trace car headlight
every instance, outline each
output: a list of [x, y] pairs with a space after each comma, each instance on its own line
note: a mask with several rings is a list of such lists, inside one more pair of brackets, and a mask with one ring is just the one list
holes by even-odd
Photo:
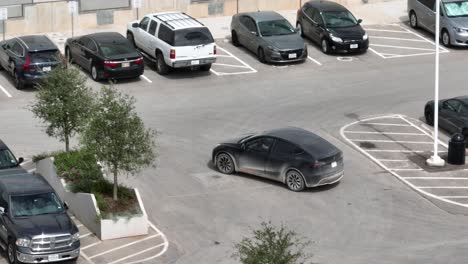
[[20, 247], [30, 247], [31, 241], [30, 239], [26, 238], [20, 238], [16, 240], [16, 245]]
[[466, 29], [459, 28], [457, 27], [453, 27], [454, 30], [458, 33], [468, 33], [468, 30]]
[[72, 235], [72, 241], [74, 242], [79, 241], [80, 237], [80, 236], [79, 232], [76, 232], [76, 233]]
[[343, 40], [341, 38], [331, 35], [330, 36], [330, 37], [333, 42], [342, 43], [343, 43]]
[[363, 40], [367, 40], [368, 39], [368, 35], [366, 32], [363, 36]]

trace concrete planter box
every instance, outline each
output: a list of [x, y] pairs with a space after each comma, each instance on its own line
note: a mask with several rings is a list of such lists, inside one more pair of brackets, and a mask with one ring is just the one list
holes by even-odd
[[93, 194], [87, 193], [73, 193], [68, 190], [63, 180], [58, 177], [55, 167], [51, 158], [47, 158], [38, 162], [36, 172], [44, 177], [51, 185], [62, 200], [67, 202], [69, 206], [69, 211], [84, 225], [92, 232], [98, 236], [102, 240], [114, 239], [118, 238], [145, 235], [148, 234], [148, 218], [140, 196], [138, 190], [134, 189], [138, 202], [139, 207], [141, 214], [128, 216], [117, 217], [110, 219], [101, 219], [100, 212]]

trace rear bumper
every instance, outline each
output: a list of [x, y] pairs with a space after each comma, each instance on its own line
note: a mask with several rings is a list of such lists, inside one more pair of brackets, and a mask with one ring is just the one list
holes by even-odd
[[144, 72], [144, 65], [142, 64], [142, 65], [137, 67], [133, 66], [128, 68], [115, 68], [105, 67], [104, 69], [102, 78], [115, 79], [136, 78], [143, 74]]
[[202, 58], [198, 59], [182, 60], [172, 60], [170, 66], [173, 68], [177, 68], [194, 67], [198, 66], [211, 64], [216, 62], [216, 58], [212, 57], [214, 58]]
[[35, 84], [41, 81], [47, 77], [47, 75], [45, 74], [34, 75], [28, 74], [23, 74], [22, 80], [24, 84], [29, 85]]
[[306, 177], [306, 186], [309, 187], [317, 187], [319, 186], [333, 184], [340, 181], [343, 178], [344, 174], [344, 170], [341, 170], [328, 175], [318, 175], [310, 177]]

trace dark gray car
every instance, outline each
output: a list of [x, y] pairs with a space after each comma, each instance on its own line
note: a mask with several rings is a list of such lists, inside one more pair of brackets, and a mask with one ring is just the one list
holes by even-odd
[[[463, 96], [454, 98], [439, 100], [439, 126], [451, 134], [456, 133], [462, 133], [468, 139], [468, 96]], [[434, 123], [434, 101], [429, 101], [425, 106], [424, 112], [426, 121], [431, 127]]]
[[311, 132], [298, 128], [290, 127], [286, 128], [276, 129], [257, 134], [252, 134], [226, 141], [215, 147], [212, 154], [213, 163], [221, 173], [230, 174], [236, 172], [243, 172], [285, 183], [288, 188], [293, 191], [302, 191], [304, 188], [336, 183], [343, 177], [343, 156], [341, 151], [329, 142]]
[[278, 63], [304, 61], [307, 57], [307, 47], [304, 41], [297, 32], [297, 31], [286, 19], [276, 12], [270, 11], [259, 11], [261, 12], [241, 13], [233, 16], [231, 24], [232, 43], [236, 46], [243, 46], [255, 53], [261, 62], [274, 62]]

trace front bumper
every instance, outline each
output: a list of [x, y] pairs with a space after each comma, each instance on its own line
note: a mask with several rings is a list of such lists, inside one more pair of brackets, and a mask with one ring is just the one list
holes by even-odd
[[453, 30], [452, 29], [451, 39], [452, 45], [455, 46], [465, 47], [468, 46], [468, 33], [458, 33], [457, 31]]
[[73, 250], [52, 254], [53, 253], [45, 254], [28, 254], [22, 253], [17, 251], [17, 259], [22, 262], [25, 263], [48, 263], [68, 260], [75, 259], [79, 257], [80, 253], [80, 249], [78, 248]]
[[265, 58], [267, 62], [274, 63], [286, 63], [301, 62], [307, 59], [308, 53], [307, 49], [288, 50], [274, 51], [267, 49], [265, 53]]
[[[369, 46], [369, 39], [365, 40], [345, 41], [343, 43], [339, 43], [331, 41], [330, 42], [330, 49], [332, 52], [343, 53], [354, 53], [363, 52], [367, 50]], [[358, 46], [356, 48], [355, 44], [356, 45]]]
[[195, 67], [205, 65], [212, 64], [216, 62], [216, 58], [201, 58], [199, 59], [181, 60], [177, 60], [171, 61], [171, 64], [170, 64], [172, 68], [178, 68]]

